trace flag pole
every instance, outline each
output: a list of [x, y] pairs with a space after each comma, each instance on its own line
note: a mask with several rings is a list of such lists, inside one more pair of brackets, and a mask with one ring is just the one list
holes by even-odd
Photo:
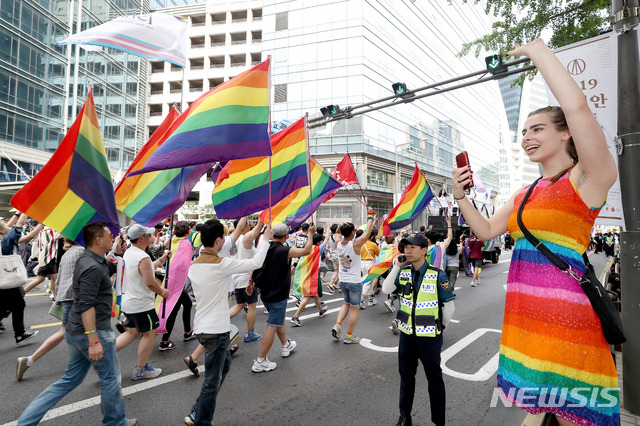
[[[168, 258], [166, 264], [164, 284], [164, 289], [168, 289], [169, 268], [170, 266], [170, 258]], [[171, 250], [171, 243], [173, 235], [173, 229], [174, 219], [175, 213], [173, 213], [170, 220], [169, 235], [169, 250]], [[162, 309], [161, 318], [165, 319], [166, 313], [166, 308], [167, 298], [163, 298], [162, 305]]]
[[[272, 225], [272, 159], [273, 151], [269, 158], [269, 202], [268, 217], [269, 227], [273, 226]], [[267, 59], [269, 60], [269, 69], [267, 75], [268, 81], [267, 86], [269, 95], [268, 98], [270, 104], [271, 100], [271, 55], [267, 55]], [[268, 133], [270, 146], [271, 146], [272, 124], [271, 109], [269, 104], [269, 114]]]
[[308, 128], [308, 111], [304, 118], [304, 124], [306, 145], [307, 153], [307, 173], [309, 189], [310, 201], [309, 207], [310, 211], [311, 222], [314, 223], [313, 217], [314, 213], [313, 208], [313, 190], [311, 178], [310, 165], [311, 158], [310, 155], [310, 148]]
[[17, 169], [18, 170], [26, 177], [28, 181], [31, 180], [31, 177], [24, 171], [22, 167], [21, 167], [3, 150], [0, 151]]
[[[425, 181], [430, 188], [433, 189], [433, 186], [430, 184], [425, 175], [417, 164], [417, 162], [415, 162], [415, 164], [418, 169], [423, 176], [423, 177], [425, 180]], [[445, 208], [441, 203], [437, 196], [436, 197], [434, 193], [434, 197], [437, 201], [441, 208]]]
[[[354, 196], [363, 206], [367, 207], [366, 203], [359, 198], [345, 185], [341, 182], [340, 183], [342, 186], [344, 188]], [[323, 167], [325, 166], [320, 165], [327, 174], [332, 175]]]

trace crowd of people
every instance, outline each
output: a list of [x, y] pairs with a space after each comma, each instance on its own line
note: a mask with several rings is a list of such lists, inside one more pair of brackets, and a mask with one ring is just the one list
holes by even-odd
[[[245, 342], [261, 341], [251, 368], [254, 373], [270, 372], [278, 365], [268, 358], [277, 336], [281, 358], [287, 358], [298, 346], [286, 336], [285, 313], [300, 268], [314, 261], [323, 266], [318, 282], [302, 287], [298, 309], [290, 325], [301, 326], [300, 313], [313, 298], [320, 317], [327, 313], [321, 302], [322, 283], [327, 283], [327, 292], [343, 294], [343, 305], [327, 335], [351, 345], [361, 340], [356, 334], [359, 311], [376, 305], [379, 291], [386, 295], [385, 310], [397, 313], [391, 329], [399, 335], [398, 366], [400, 381], [398, 426], [411, 425], [418, 361], [422, 363], [427, 378], [432, 422], [438, 426], [446, 424], [446, 393], [440, 363], [443, 334], [455, 311], [454, 288], [461, 264], [473, 287], [480, 285], [484, 242], [509, 232], [513, 247], [500, 348], [498, 384], [504, 395], [534, 414], [552, 413], [560, 424], [619, 425], [620, 406], [579, 405], [569, 398], [560, 406], [551, 406], [536, 397], [543, 393], [558, 392], [570, 382], [591, 389], [617, 389], [617, 374], [598, 320], [577, 280], [549, 263], [523, 235], [516, 213], [523, 208], [524, 189], [518, 192], [487, 221], [466, 198], [464, 187], [473, 180], [470, 167], [453, 169], [453, 197], [472, 232], [455, 235], [448, 215], [446, 235], [431, 230], [377, 238], [377, 214], [369, 207], [363, 230], [350, 222], [317, 227], [311, 222], [294, 231], [284, 224], [250, 226], [244, 217], [231, 226], [214, 219], [198, 224], [178, 221], [167, 239], [162, 223], [153, 229], [134, 223], [114, 238], [105, 222], [91, 222], [81, 230], [86, 249], [56, 235], [55, 231], [38, 223], [26, 230], [27, 216], [19, 213], [0, 224], [2, 255], [17, 253], [21, 244], [38, 241], [38, 276], [24, 287], [0, 290], [0, 308], [4, 318], [11, 314], [16, 344], [33, 338], [37, 332], [27, 331], [24, 325], [24, 294], [48, 278], [52, 297], [62, 306], [62, 327], [31, 355], [17, 359], [17, 380], [40, 358], [64, 339], [69, 349], [68, 365], [63, 376], [28, 404], [17, 424], [36, 425], [51, 407], [81, 383], [89, 369], [95, 369], [100, 378], [103, 421], [105, 425], [136, 425], [138, 420], [126, 418], [117, 351], [138, 340], [138, 359], [132, 370], [131, 380], [152, 379], [163, 372], [149, 363], [157, 333], [163, 333], [157, 349], [164, 351], [176, 348], [170, 338], [181, 307], [185, 340], [198, 339], [199, 347], [183, 360], [193, 375], [199, 375], [198, 360], [204, 354], [205, 373], [201, 391], [184, 421], [188, 425], [210, 425], [214, 417], [217, 395], [232, 365], [231, 317], [247, 310]], [[576, 274], [585, 274], [581, 256], [590, 244], [590, 229], [617, 174], [600, 127], [587, 106], [581, 91], [544, 43], [537, 39], [508, 53], [531, 58], [562, 107], [550, 107], [532, 112], [523, 129], [523, 148], [531, 160], [542, 164], [543, 173], [521, 216], [542, 241], [572, 265]], [[397, 245], [399, 253], [386, 273], [362, 285], [364, 277], [385, 245]], [[121, 292], [121, 310], [126, 319], [117, 323], [118, 337], [111, 328], [114, 281]], [[258, 296], [268, 316], [264, 335], [255, 331]], [[192, 295], [198, 305], [191, 325]], [[602, 237], [605, 251], [610, 238]], [[230, 294], [237, 302], [230, 306]]]

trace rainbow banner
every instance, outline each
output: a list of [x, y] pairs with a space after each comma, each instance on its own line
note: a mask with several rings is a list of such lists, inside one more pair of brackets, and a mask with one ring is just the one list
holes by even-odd
[[214, 164], [210, 163], [182, 168], [157, 171], [134, 176], [130, 176], [131, 172], [141, 169], [152, 155], [166, 140], [168, 131], [180, 115], [175, 105], [135, 158], [115, 190], [116, 207], [135, 221], [146, 226], [153, 226], [161, 222], [181, 207], [198, 181]]
[[426, 254], [425, 259], [428, 263], [430, 265], [436, 268], [444, 270], [446, 268], [446, 264], [444, 254], [445, 256], [445, 251], [443, 247], [439, 244], [435, 244], [429, 248]]
[[368, 271], [367, 275], [363, 278], [362, 283], [365, 284], [374, 280], [386, 272], [392, 265], [393, 259], [395, 259], [400, 253], [397, 247], [393, 246], [384, 246], [381, 250], [377, 258], [376, 257], [376, 262]]
[[269, 83], [270, 59], [223, 83], [199, 97], [174, 123], [168, 133], [168, 138], [153, 154], [142, 168], [133, 172], [132, 175], [214, 162], [268, 156], [272, 155], [269, 132], [270, 109], [269, 104]]
[[424, 176], [416, 164], [412, 179], [410, 183], [402, 194], [400, 201], [391, 211], [383, 224], [383, 235], [387, 236], [391, 235], [391, 230], [397, 230], [412, 223], [415, 219], [426, 207], [434, 197], [433, 193]]
[[59, 45], [74, 44], [79, 45], [87, 50], [101, 50], [105, 47], [123, 51], [137, 56], [170, 62], [184, 68], [186, 64], [188, 18], [167, 13], [156, 12], [151, 14], [122, 16], [105, 23], [73, 35], [57, 44]]
[[297, 297], [312, 296], [318, 296], [319, 275], [320, 253], [320, 246], [313, 246], [311, 254], [307, 256], [301, 257], [296, 267], [293, 279], [293, 287], [294, 293]]
[[[311, 184], [298, 189], [287, 196], [271, 208], [272, 219], [271, 223], [284, 223], [290, 227], [294, 228], [300, 225], [310, 216], [315, 212], [329, 194], [341, 186], [339, 182], [323, 169], [324, 168], [311, 157], [309, 165], [310, 169]], [[269, 218], [269, 209], [262, 212], [259, 216], [263, 223], [270, 223]], [[311, 190], [313, 197], [313, 202], [311, 202]]]
[[272, 136], [271, 144], [273, 152], [271, 159], [271, 172], [269, 169], [269, 157], [264, 157], [230, 161], [223, 169], [218, 176], [212, 196], [215, 212], [219, 218], [226, 218], [235, 219], [269, 208], [269, 182], [271, 173], [271, 202], [273, 206], [297, 189], [309, 185], [307, 170], [307, 143], [305, 133], [305, 118], [299, 120], [287, 128]]
[[57, 231], [64, 236], [84, 246], [81, 229], [88, 223], [95, 221], [105, 221], [114, 234], [119, 233], [119, 226], [110, 171], [95, 109], [92, 91], [91, 90], [78, 116], [49, 161], [26, 185], [15, 194], [11, 201], [13, 207]]

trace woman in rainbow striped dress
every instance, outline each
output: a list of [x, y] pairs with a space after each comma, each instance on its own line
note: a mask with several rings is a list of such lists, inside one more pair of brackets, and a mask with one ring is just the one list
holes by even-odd
[[[453, 169], [453, 192], [466, 221], [480, 239], [487, 240], [509, 231], [516, 240], [509, 272], [497, 381], [505, 397], [532, 414], [553, 413], [561, 425], [618, 425], [620, 421], [619, 389], [616, 370], [598, 318], [577, 281], [569, 275], [562, 272], [525, 239], [516, 221], [517, 212], [528, 187], [516, 192], [502, 209], [488, 220], [484, 219], [465, 198], [463, 187], [472, 180], [470, 168]], [[583, 93], [566, 70], [542, 40], [538, 39], [511, 51], [510, 56], [528, 56], [538, 68], [561, 107], [549, 107], [531, 112], [522, 130], [522, 146], [531, 161], [542, 164], [543, 177], [533, 191], [523, 211], [523, 224], [541, 241], [582, 275], [586, 269], [581, 257], [588, 246], [591, 228], [617, 176], [615, 162], [607, 147], [603, 131], [590, 110]]]

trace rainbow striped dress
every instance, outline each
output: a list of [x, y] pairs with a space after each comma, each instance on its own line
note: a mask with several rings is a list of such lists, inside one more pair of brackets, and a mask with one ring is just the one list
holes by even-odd
[[[516, 241], [509, 272], [497, 380], [504, 398], [533, 414], [549, 412], [579, 425], [620, 425], [619, 391], [617, 373], [597, 315], [577, 281], [561, 271], [527, 241], [517, 224], [517, 212], [526, 192], [526, 188], [515, 198], [515, 206], [507, 228]], [[585, 267], [581, 256], [588, 246], [590, 231], [600, 210], [587, 207], [575, 189], [568, 173], [554, 183], [541, 179], [531, 195], [523, 212], [523, 222], [532, 234], [569, 264], [580, 275], [584, 275]]]

